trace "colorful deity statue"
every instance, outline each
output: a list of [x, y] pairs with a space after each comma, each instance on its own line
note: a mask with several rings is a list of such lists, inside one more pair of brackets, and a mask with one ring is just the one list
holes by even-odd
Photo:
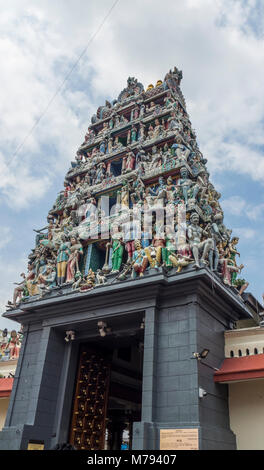
[[131, 131], [131, 144], [135, 143], [137, 140], [137, 130], [136, 126], [132, 126]]
[[178, 180], [177, 184], [180, 188], [182, 192], [186, 206], [188, 203], [188, 199], [190, 198], [195, 199], [200, 189], [199, 185], [188, 178], [188, 170], [184, 167], [183, 166], [180, 170], [180, 177]]
[[64, 235], [62, 235], [62, 240], [58, 250], [57, 259], [57, 283], [59, 286], [63, 284], [65, 282], [66, 278], [66, 270], [68, 261], [71, 254], [70, 247], [70, 242], [67, 241], [67, 237]]
[[148, 140], [152, 140], [154, 137], [154, 129], [151, 123], [148, 128], [147, 136]]
[[123, 239], [124, 235], [122, 231], [120, 231], [118, 224], [114, 224], [112, 228], [113, 229], [110, 246], [112, 247], [112, 273], [119, 272], [122, 262], [124, 250], [124, 244]]
[[176, 137], [176, 141], [172, 146], [172, 150], [174, 155], [178, 158], [179, 162], [187, 162], [189, 156], [191, 152], [191, 148], [190, 150], [183, 142], [183, 139], [179, 136], [180, 137]]
[[79, 240], [77, 238], [73, 237], [72, 237], [70, 241], [70, 245], [69, 247], [70, 253], [69, 258], [67, 264], [67, 270], [66, 275], [67, 273], [66, 281], [67, 283], [75, 281], [74, 280], [76, 271], [79, 271], [79, 264], [80, 258], [83, 254], [83, 247]]
[[163, 266], [170, 267], [174, 266], [173, 265], [171, 258], [171, 256], [175, 256], [177, 248], [176, 243], [176, 235], [172, 228], [168, 226], [166, 229], [165, 246], [166, 247], [162, 247], [162, 258]]
[[[185, 100], [179, 87], [182, 74], [176, 67], [167, 73], [163, 81], [157, 81], [156, 86], [150, 85], [147, 90], [133, 77], [129, 77], [126, 87], [114, 101], [99, 107], [85, 136], [85, 141], [78, 150], [64, 181], [64, 185], [49, 213], [46, 226], [36, 231], [36, 245], [29, 257], [28, 272], [16, 287], [12, 302], [8, 302], [8, 308], [15, 308], [19, 302], [33, 296], [56, 295], [52, 290], [56, 282], [58, 286], [65, 284], [64, 289], [83, 292], [93, 288], [97, 279], [100, 288], [100, 273], [95, 274], [91, 269], [86, 276], [82, 266], [83, 246], [80, 239], [86, 244], [96, 237], [104, 239], [101, 246], [105, 253], [105, 264], [102, 269], [105, 276], [117, 271], [116, 281], [122, 280], [132, 271], [133, 277], [142, 277], [148, 265], [152, 268], [177, 268], [178, 273], [188, 266], [196, 269], [204, 263], [240, 296], [248, 282], [237, 277], [244, 265], [238, 266], [236, 259], [238, 238], [231, 238], [231, 231], [223, 224], [223, 213], [219, 201], [221, 196], [210, 182], [206, 166], [207, 161], [199, 149], [194, 131], [185, 108]], [[171, 228], [161, 234], [161, 221], [156, 219], [163, 209], [172, 216]], [[111, 215], [105, 214], [100, 201], [101, 197], [109, 196]], [[150, 216], [148, 226], [144, 226], [142, 214], [143, 210], [149, 214], [155, 212], [155, 217]], [[109, 222], [114, 231], [109, 238], [109, 231], [101, 228], [101, 221]], [[183, 206], [186, 210], [186, 221], [175, 221]], [[141, 214], [132, 222], [132, 213], [137, 210]], [[107, 237], [102, 236], [101, 229]], [[155, 226], [154, 237], [152, 230]]]
[[157, 117], [155, 120], [155, 126], [153, 132], [153, 137], [154, 139], [158, 139], [161, 135], [163, 131], [163, 127], [160, 123], [159, 119]]
[[177, 117], [175, 112], [171, 112], [171, 114], [169, 118], [168, 119], [168, 131], [170, 132], [175, 131], [177, 136], [178, 134], [183, 131], [183, 127], [180, 121]]
[[139, 201], [143, 201], [143, 200], [145, 196], [145, 186], [141, 178], [140, 177], [136, 177], [138, 178], [135, 178], [132, 184], [131, 193], [131, 200], [133, 204], [137, 204]]
[[175, 185], [171, 176], [169, 176], [167, 180], [166, 191], [166, 195], [168, 203], [169, 202], [173, 202], [174, 200], [174, 193], [176, 189]]
[[123, 159], [122, 169], [122, 173], [126, 173], [134, 170], [135, 166], [136, 157], [132, 151], [129, 151], [126, 157], [124, 158]]
[[143, 141], [145, 140], [145, 127], [146, 127], [144, 123], [141, 122], [139, 126], [139, 136], [138, 140], [142, 142]]
[[[199, 217], [197, 213], [193, 213], [190, 218], [190, 225], [188, 228], [188, 235], [190, 247], [192, 251], [195, 262], [195, 267], [200, 269], [200, 262], [206, 263], [206, 259], [208, 254], [210, 250], [213, 250], [214, 244], [212, 238], [208, 238], [202, 241], [202, 236], [204, 235], [208, 237], [208, 232], [202, 229], [199, 225]], [[202, 250], [202, 256], [199, 261], [199, 255]]]
[[151, 250], [147, 252], [150, 253], [152, 260], [151, 267], [158, 268], [162, 263], [162, 250], [165, 254], [164, 250], [166, 247], [165, 234], [161, 231], [164, 229], [157, 226], [156, 225], [156, 230], [153, 235], [152, 244], [150, 249]]
[[18, 286], [14, 289], [13, 298], [13, 306], [16, 307], [17, 305], [17, 300], [19, 304], [24, 294], [27, 287], [26, 284], [26, 277], [25, 273], [21, 273], [22, 281], [18, 283], [13, 283]]
[[210, 228], [211, 236], [211, 237], [213, 241], [213, 246], [210, 250], [208, 256], [210, 269], [213, 271], [217, 271], [219, 262], [219, 253], [218, 246], [222, 239], [221, 235], [219, 231], [216, 223], [212, 223]]
[[124, 223], [122, 227], [123, 228], [125, 247], [126, 250], [128, 255], [128, 260], [129, 262], [133, 260], [133, 256], [135, 249], [135, 243], [134, 243], [136, 239], [140, 239], [140, 230], [139, 223], [134, 217], [134, 220], [129, 221]]
[[42, 299], [46, 293], [50, 292], [51, 289], [56, 286], [56, 270], [54, 265], [48, 265], [45, 274], [40, 274], [38, 277], [38, 289], [39, 289], [41, 294], [40, 295]]
[[124, 210], [129, 208], [130, 196], [131, 185], [130, 184], [127, 180], [123, 180], [121, 189], [117, 192], [117, 201], [121, 207], [121, 210]]
[[142, 248], [140, 240], [135, 240], [134, 245], [135, 243], [135, 248], [132, 259], [133, 267], [132, 273], [131, 277], [134, 278], [138, 276], [143, 277], [146, 270], [148, 266], [148, 258], [144, 249]]
[[166, 193], [166, 185], [163, 177], [159, 177], [158, 183], [156, 187], [157, 188], [154, 188], [148, 187], [148, 194], [151, 195], [151, 201], [152, 205], [157, 205], [163, 207], [165, 207]]
[[8, 340], [7, 347], [9, 350], [9, 356], [12, 361], [12, 359], [16, 359], [19, 357], [20, 347], [20, 338], [16, 331], [14, 330], [12, 330], [10, 336], [10, 337]]

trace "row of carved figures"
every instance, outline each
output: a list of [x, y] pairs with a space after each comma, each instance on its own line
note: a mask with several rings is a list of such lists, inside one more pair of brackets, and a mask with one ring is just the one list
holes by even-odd
[[127, 81], [127, 86], [119, 95], [117, 100], [115, 100], [111, 103], [107, 100], [104, 106], [99, 107], [95, 115], [92, 116], [91, 123], [94, 124], [101, 120], [111, 116], [112, 113], [136, 100], [140, 99], [142, 100], [151, 98], [166, 90], [174, 94], [179, 95], [184, 103], [184, 98], [179, 87], [182, 77], [182, 72], [175, 68], [167, 73], [163, 81], [158, 79], [155, 88], [151, 83], [147, 88], [146, 92], [144, 92], [144, 86], [134, 77], [129, 77]]
[[[166, 121], [167, 127], [172, 120], [177, 120], [178, 126], [181, 127], [185, 126], [191, 129], [191, 124], [187, 113], [172, 96], [170, 93], [164, 99], [164, 105], [156, 104], [153, 100], [149, 105], [141, 104], [142, 105], [136, 104], [130, 112], [129, 119], [122, 114], [118, 114], [117, 112], [113, 113], [109, 120], [103, 123], [102, 128], [96, 133], [95, 129], [89, 127], [85, 136], [84, 144], [92, 144], [95, 140], [104, 138], [108, 135], [110, 135], [112, 131], [116, 130], [134, 121], [140, 120], [147, 116], [152, 116], [158, 118], [157, 116], [165, 111], [170, 111], [170, 117]], [[139, 128], [139, 135], [142, 139], [143, 130]], [[162, 123], [165, 129], [165, 117], [162, 121]], [[135, 126], [132, 126], [133, 131], [135, 131]], [[139, 123], [145, 126], [147, 124]]]
[[[140, 201], [151, 203], [150, 195], [157, 199], [162, 199], [164, 203], [169, 203], [178, 204], [183, 202], [187, 205], [190, 201], [199, 203], [202, 211], [209, 217], [220, 210], [218, 200], [221, 195], [214, 190], [213, 185], [209, 183], [208, 174], [205, 169], [204, 162], [198, 157], [193, 158], [192, 163], [188, 162], [193, 170], [195, 167], [198, 171], [196, 177], [190, 177], [190, 173], [186, 166], [182, 166], [178, 177], [168, 177], [166, 183], [163, 177], [159, 177], [158, 183], [153, 187], [150, 186], [146, 187], [142, 179], [145, 172], [139, 171], [130, 179], [123, 179], [120, 191], [122, 203], [127, 205], [134, 204]], [[60, 194], [55, 204], [54, 209], [75, 209], [95, 198], [91, 196], [91, 188], [108, 172], [107, 167], [101, 166], [93, 168], [83, 177], [77, 176], [72, 183], [65, 182], [64, 192]], [[148, 164], [155, 170], [155, 165], [159, 165], [163, 160], [164, 154], [156, 152], [153, 157], [149, 162], [149, 158], [144, 151], [140, 151], [135, 157], [131, 152], [123, 161], [122, 174], [126, 175], [136, 167], [136, 170], [140, 170], [143, 165], [145, 171]], [[179, 146], [176, 151], [181, 156], [175, 157], [185, 163], [186, 159], [185, 151]], [[109, 182], [114, 184], [114, 177]]]
[[[206, 265], [213, 271], [218, 272], [225, 284], [239, 288], [241, 294], [248, 285], [243, 279], [237, 279], [237, 275], [243, 269], [243, 265], [238, 266], [236, 260], [238, 253], [236, 247], [239, 239], [235, 237], [229, 240], [225, 230], [221, 230], [221, 224], [212, 223], [203, 228], [199, 224], [199, 215], [193, 211], [189, 218], [188, 223], [179, 224], [176, 232], [169, 227], [166, 230], [166, 234], [160, 232], [160, 227], [156, 226], [152, 236], [152, 227], [148, 230], [144, 227], [142, 232], [138, 230], [138, 225], [127, 222], [120, 227], [117, 223], [113, 224], [111, 240], [105, 243], [105, 264], [96, 274], [90, 269], [85, 277], [81, 272], [80, 263], [84, 254], [83, 244], [78, 237], [62, 233], [60, 239], [57, 243], [51, 238], [47, 240], [40, 240], [38, 245], [32, 254], [28, 266], [28, 274], [21, 273], [23, 280], [18, 284], [14, 291], [13, 301], [8, 302], [7, 308], [14, 308], [25, 297], [37, 295], [42, 297], [52, 289], [65, 284], [72, 284], [72, 290], [78, 289], [84, 291], [93, 287], [97, 284], [105, 284], [107, 279], [104, 275], [117, 273], [117, 280], [124, 280], [130, 273], [132, 278], [143, 276], [147, 269], [152, 268], [166, 267], [167, 269], [175, 267], [179, 273], [183, 268], [191, 264], [197, 269]], [[127, 254], [125, 262], [124, 257], [125, 252]]]

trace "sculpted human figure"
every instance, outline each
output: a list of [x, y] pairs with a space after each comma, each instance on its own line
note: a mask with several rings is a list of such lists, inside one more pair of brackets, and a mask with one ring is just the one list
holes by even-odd
[[[229, 257], [229, 264], [233, 265], [235, 267], [233, 268], [237, 268], [240, 270], [241, 270], [243, 265], [242, 265], [239, 267], [237, 265], [236, 259], [236, 255], [240, 256], [240, 254], [237, 250], [236, 247], [238, 243], [239, 239], [238, 237], [233, 237], [228, 245]], [[231, 284], [234, 285], [237, 277], [238, 270], [236, 271], [235, 269], [232, 271], [231, 278]]]
[[137, 140], [141, 141], [144, 141], [145, 137], [145, 125], [141, 122], [140, 121], [139, 130], [139, 139]]
[[158, 268], [162, 263], [162, 253], [164, 248], [165, 250], [166, 246], [165, 236], [164, 229], [164, 220], [161, 216], [161, 220], [157, 220], [155, 226], [153, 233], [152, 241], [150, 246], [146, 248], [145, 249], [151, 267], [154, 268]]
[[114, 140], [113, 150], [115, 151], [120, 150], [123, 146], [122, 142], [119, 141], [119, 137], [117, 135]]
[[164, 266], [168, 267], [172, 267], [173, 265], [172, 261], [170, 257], [175, 256], [176, 252], [176, 234], [169, 225], [166, 228], [165, 247], [162, 247], [162, 261]]
[[153, 152], [152, 157], [152, 165], [150, 165], [154, 168], [156, 168], [166, 163], [166, 155], [163, 151], [161, 146], [158, 150], [156, 146], [155, 145], [152, 149]]
[[142, 103], [140, 107], [140, 112], [139, 117], [143, 117], [145, 113], [145, 105]]
[[136, 239], [134, 243], [135, 243], [135, 248], [132, 259], [133, 265], [132, 278], [134, 278], [138, 275], [140, 276], [138, 277], [143, 277], [145, 271], [148, 265], [148, 259], [144, 249], [142, 248], [140, 240]]
[[167, 201], [170, 202], [172, 202], [174, 199], [175, 185], [171, 176], [170, 175], [167, 179], [166, 190]]
[[19, 300], [18, 304], [19, 303], [20, 303], [22, 297], [25, 289], [26, 287], [26, 277], [25, 273], [21, 273], [20, 277], [21, 276], [23, 280], [19, 283], [13, 283], [19, 287], [17, 287], [14, 289], [13, 298], [13, 306], [16, 307], [17, 305], [17, 300]]
[[152, 140], [154, 136], [154, 129], [152, 125], [150, 124], [149, 128], [148, 129], [147, 136], [148, 140]]
[[153, 113], [155, 110], [155, 102], [153, 101], [151, 101], [149, 105], [147, 110], [149, 114], [150, 113]]
[[102, 181], [104, 177], [106, 170], [106, 166], [104, 162], [102, 162], [97, 165], [96, 175], [95, 184], [100, 184]]
[[171, 92], [168, 92], [166, 97], [164, 99], [164, 103], [167, 108], [173, 108], [171, 107], [175, 108], [176, 111], [178, 107], [178, 102], [176, 101], [175, 100], [172, 96]]
[[213, 241], [213, 246], [211, 250], [210, 248], [209, 254], [208, 256], [210, 269], [213, 271], [217, 271], [219, 262], [219, 253], [218, 246], [222, 239], [221, 235], [219, 231], [216, 223], [212, 223], [210, 229], [211, 237]]
[[14, 330], [12, 330], [10, 336], [10, 337], [8, 340], [7, 347], [10, 351], [9, 355], [10, 359], [17, 359], [19, 355], [19, 353], [20, 347], [19, 349], [20, 342], [20, 338], [16, 331]]
[[189, 156], [191, 152], [191, 148], [190, 150], [183, 142], [182, 138], [180, 137], [176, 137], [176, 144], [175, 142], [172, 146], [172, 150], [177, 157], [178, 157], [179, 161], [187, 161]]
[[126, 209], [124, 208], [129, 208], [129, 203], [130, 189], [131, 189], [130, 185], [127, 181], [123, 181], [121, 190], [118, 193], [118, 197], [120, 202], [121, 208]]
[[208, 236], [208, 232], [202, 229], [199, 225], [199, 217], [197, 213], [193, 213], [190, 218], [190, 225], [187, 231], [188, 235], [189, 243], [195, 262], [195, 267], [200, 268], [199, 255], [202, 250], [202, 256], [200, 260], [201, 262], [206, 263], [206, 258], [210, 250], [212, 250], [214, 246], [212, 238], [206, 238], [205, 240], [201, 241], [203, 235]]
[[112, 273], [114, 272], [118, 272], [120, 269], [122, 262], [124, 250], [123, 236], [124, 238], [123, 232], [119, 230], [119, 228], [118, 224], [114, 224], [113, 227], [113, 232], [112, 234], [111, 241], [108, 245], [112, 247]]
[[129, 128], [127, 135], [127, 142], [126, 142], [128, 146], [131, 142], [131, 131]]
[[164, 206], [164, 204], [166, 197], [166, 185], [163, 177], [159, 177], [158, 184], [158, 185], [155, 190], [150, 187], [148, 189], [148, 194], [150, 194], [152, 196], [153, 200], [154, 203], [158, 203], [159, 207], [160, 205]]
[[70, 254], [71, 254], [70, 249], [70, 244], [67, 240], [66, 236], [62, 234], [62, 241], [59, 247], [57, 255], [57, 283], [58, 285], [62, 285], [65, 281], [66, 277], [66, 269]]
[[188, 170], [184, 167], [180, 169], [180, 177], [178, 180], [177, 185], [181, 188], [186, 206], [188, 202], [188, 193], [191, 188], [192, 188], [193, 184], [194, 184], [192, 180], [188, 178]]
[[114, 120], [112, 115], [109, 121], [109, 129], [112, 130], [114, 126]]
[[109, 129], [109, 124], [106, 122], [103, 123], [103, 128], [98, 132], [98, 136], [103, 136], [107, 134]]
[[112, 153], [113, 149], [113, 138], [111, 137], [109, 137], [108, 142], [108, 154]]
[[70, 241], [70, 245], [69, 249], [70, 251], [70, 255], [67, 264], [67, 275], [66, 282], [69, 283], [74, 281], [74, 279], [76, 271], [79, 271], [79, 262], [80, 258], [83, 254], [83, 247], [81, 243], [74, 237], [72, 237]]
[[219, 263], [223, 280], [224, 283], [230, 286], [232, 285], [236, 286], [236, 280], [237, 274], [244, 268], [243, 264], [239, 266], [237, 266], [235, 261], [230, 256], [230, 251], [226, 241], [223, 241], [219, 246]]
[[22, 295], [28, 295], [30, 296], [37, 295], [39, 292], [38, 288], [36, 284], [36, 279], [34, 263], [32, 259], [32, 257], [30, 261], [28, 264], [28, 271], [27, 275], [25, 279], [25, 286], [22, 292]]
[[[51, 240], [52, 238], [52, 230], [54, 227], [54, 223], [53, 218], [49, 218], [49, 216], [47, 220], [49, 224], [41, 229], [35, 230], [37, 229], [33, 229], [33, 231], [37, 233], [36, 238], [36, 246], [38, 246], [41, 241], [44, 240]], [[46, 230], [48, 230], [48, 233], [41, 233]]]
[[142, 166], [140, 165], [143, 164], [144, 171], [145, 169], [145, 164], [149, 161], [149, 157], [146, 154], [145, 150], [141, 147], [139, 147], [139, 149], [137, 153], [136, 154], [136, 160], [135, 167], [136, 169]]
[[49, 292], [51, 288], [56, 286], [56, 270], [54, 266], [48, 264], [45, 275], [40, 274], [38, 278], [38, 287], [41, 293], [41, 297], [42, 297], [46, 294], [45, 293]]
[[100, 143], [99, 150], [101, 154], [105, 154], [106, 152], [106, 141], [104, 140]]
[[137, 204], [139, 201], [143, 201], [145, 196], [145, 186], [141, 178], [139, 176], [133, 181], [132, 185], [131, 198], [131, 200], [133, 204]]
[[131, 142], [132, 144], [137, 141], [137, 128], [134, 126], [132, 126], [131, 131]]
[[132, 110], [130, 116], [130, 120], [132, 121], [138, 119], [140, 110], [139, 105], [136, 105]]
[[153, 133], [153, 138], [158, 139], [161, 134], [163, 130], [163, 128], [161, 124], [160, 123], [158, 118], [156, 118], [155, 121], [155, 125]]
[[138, 239], [140, 234], [139, 233], [139, 229], [140, 229], [139, 225], [139, 221], [135, 220], [124, 223], [122, 227], [124, 235], [125, 248], [128, 254], [128, 262], [131, 262], [133, 258], [133, 254], [135, 250], [135, 239]]
[[127, 155], [123, 160], [122, 169], [122, 173], [126, 173], [134, 170], [136, 158], [133, 152], [131, 151], [129, 151]]
[[89, 128], [88, 129], [85, 135], [85, 142], [92, 141], [94, 139], [95, 135], [95, 134], [94, 130], [93, 130]]
[[171, 112], [171, 115], [168, 120], [168, 131], [176, 131], [178, 135], [182, 130], [183, 130], [182, 125], [176, 116], [175, 112]]

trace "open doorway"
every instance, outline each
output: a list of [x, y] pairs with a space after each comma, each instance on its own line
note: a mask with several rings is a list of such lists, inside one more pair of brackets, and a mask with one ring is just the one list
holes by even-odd
[[139, 330], [129, 337], [109, 337], [97, 339], [80, 345], [80, 351], [73, 405], [70, 433], [70, 442], [77, 450], [128, 450], [132, 448], [133, 423], [141, 420], [142, 393], [143, 352], [144, 330]]

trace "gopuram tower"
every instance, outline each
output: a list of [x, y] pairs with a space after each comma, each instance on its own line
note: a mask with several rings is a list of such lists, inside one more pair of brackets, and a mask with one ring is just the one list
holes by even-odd
[[[145, 89], [135, 78], [128, 77], [127, 85], [115, 100], [99, 107], [65, 178], [64, 185], [48, 215], [46, 227], [36, 231], [36, 244], [28, 259], [28, 271], [16, 289], [4, 316], [22, 324], [24, 337], [5, 426], [0, 434], [0, 449], [25, 449], [34, 442], [49, 450], [59, 443], [67, 442], [79, 449], [93, 450], [144, 449], [175, 449], [181, 439], [185, 448], [210, 449], [236, 449], [236, 438], [230, 428], [226, 385], [214, 384], [214, 370], [219, 368], [224, 358], [224, 331], [241, 319], [250, 318], [251, 314], [243, 300], [243, 292], [248, 284], [238, 276], [243, 266], [236, 262], [238, 240], [224, 224], [219, 193], [210, 181], [206, 160], [199, 149], [180, 87], [182, 72], [175, 67], [161, 80]], [[201, 360], [201, 350], [211, 350], [208, 359]]]

